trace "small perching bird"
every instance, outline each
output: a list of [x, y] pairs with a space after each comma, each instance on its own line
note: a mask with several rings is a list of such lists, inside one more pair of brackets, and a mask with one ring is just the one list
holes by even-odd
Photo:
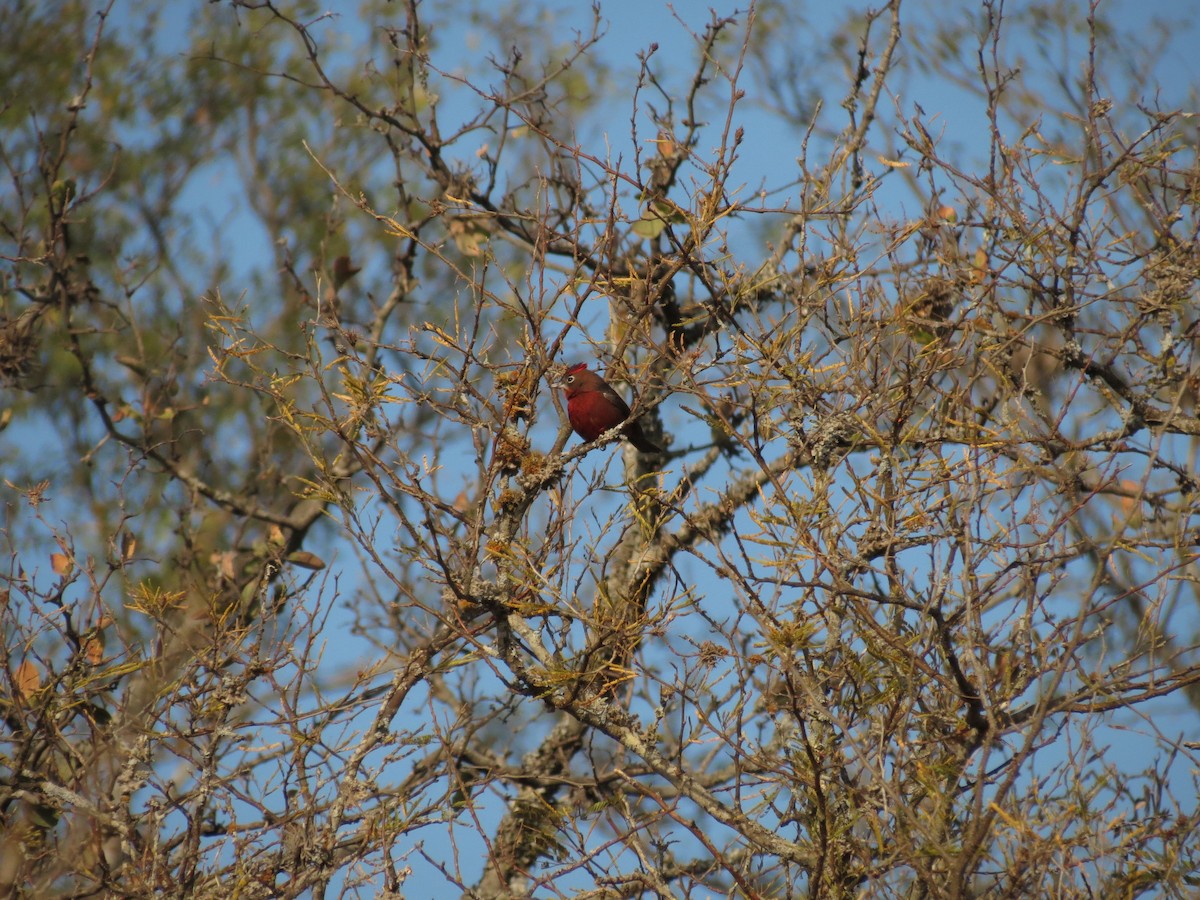
[[[588, 369], [586, 363], [577, 363], [569, 368], [559, 383], [566, 396], [568, 417], [573, 430], [586, 441], [591, 441], [630, 418], [630, 408], [624, 399], [601, 377]], [[657, 454], [664, 452], [645, 435], [639, 423], [635, 420], [628, 422], [622, 429], [623, 436], [640, 452]]]

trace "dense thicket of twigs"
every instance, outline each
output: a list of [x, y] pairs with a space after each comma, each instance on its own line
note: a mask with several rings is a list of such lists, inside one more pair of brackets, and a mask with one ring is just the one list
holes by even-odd
[[[35, 896], [886, 897], [1185, 896], [1195, 889], [1200, 638], [1198, 463], [1200, 188], [1194, 94], [1157, 80], [1160, 53], [1078, 5], [845, 8], [838, 24], [807, 22], [785, 1], [677, 21], [656, 47], [623, 43], [621, 20], [466, 3], [367, 3], [348, 21], [308, 4], [234, 1], [165, 14], [156, 4], [18, 4], [2, 32], [0, 322], [4, 477], [0, 769], [0, 891]], [[614, 437], [584, 446], [570, 435], [552, 385], [564, 362], [601, 367], [668, 453], [642, 456]], [[933, 106], [936, 81], [958, 98], [958, 119]], [[237, 200], [227, 219], [210, 220], [214, 194]]]

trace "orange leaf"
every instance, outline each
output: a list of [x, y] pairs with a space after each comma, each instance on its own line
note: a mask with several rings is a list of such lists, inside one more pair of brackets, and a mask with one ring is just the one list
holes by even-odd
[[978, 284], [983, 281], [989, 273], [989, 257], [987, 252], [982, 246], [975, 251], [972, 267], [969, 275], [970, 281], [974, 284]]
[[71, 571], [72, 567], [71, 559], [67, 555], [60, 553], [52, 553], [50, 558], [53, 571], [60, 576], [65, 576]]
[[81, 650], [84, 658], [91, 665], [98, 665], [103, 661], [105, 648], [105, 636], [99, 629], [84, 636], [81, 642]]
[[14, 682], [18, 695], [23, 700], [27, 699], [40, 688], [41, 684], [39, 671], [36, 665], [29, 660], [25, 660], [18, 667], [14, 675]]

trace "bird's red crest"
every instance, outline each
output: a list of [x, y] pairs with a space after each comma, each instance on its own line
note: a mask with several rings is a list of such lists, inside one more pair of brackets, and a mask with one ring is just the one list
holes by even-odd
[[574, 364], [567, 369], [567, 374], [575, 373], [576, 372], [587, 369], [587, 364], [582, 362]]

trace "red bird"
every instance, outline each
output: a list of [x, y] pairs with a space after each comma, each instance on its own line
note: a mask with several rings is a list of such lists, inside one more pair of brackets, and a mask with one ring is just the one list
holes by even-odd
[[[585, 363], [577, 363], [569, 368], [565, 376], [559, 383], [565, 392], [569, 421], [574, 431], [586, 441], [591, 441], [630, 418], [630, 408], [623, 398], [597, 374], [589, 370]], [[662, 449], [649, 440], [636, 420], [627, 423], [622, 430], [622, 435], [639, 451], [645, 453], [663, 453]]]

